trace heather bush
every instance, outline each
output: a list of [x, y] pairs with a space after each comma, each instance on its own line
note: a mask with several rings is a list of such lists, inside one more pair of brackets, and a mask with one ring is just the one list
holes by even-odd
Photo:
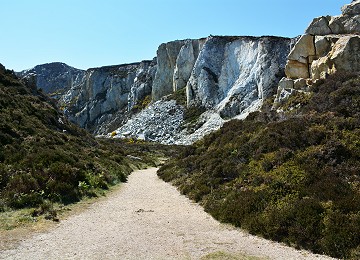
[[285, 106], [297, 108], [280, 119], [266, 108], [261, 112], [252, 113], [245, 121], [232, 120], [228, 122], [219, 130], [207, 136], [202, 140], [189, 147], [162, 167], [158, 173], [160, 177], [177, 185], [182, 192], [203, 205], [206, 211], [218, 219], [246, 229], [251, 233], [288, 244], [298, 248], [302, 248], [340, 258], [352, 258], [357, 259], [360, 254], [360, 220], [360, 77], [356, 75], [337, 74], [313, 87], [313, 94], [293, 96]]
[[[34, 207], [37, 213], [52, 211], [44, 206], [55, 202], [65, 204], [75, 202], [87, 196], [96, 196], [116, 183], [125, 182], [129, 173], [136, 167], [143, 167], [149, 165], [155, 166], [158, 161], [157, 157], [164, 157], [176, 153], [177, 149], [154, 144], [132, 144], [119, 140], [104, 140], [96, 139], [85, 131], [70, 123], [56, 107], [52, 100], [36, 89], [35, 85], [26, 85], [20, 82], [13, 73], [0, 66], [0, 206], [0, 211], [30, 207]], [[130, 154], [142, 158], [141, 162], [137, 162], [126, 156]], [[140, 104], [145, 106], [149, 101], [148, 97]]]

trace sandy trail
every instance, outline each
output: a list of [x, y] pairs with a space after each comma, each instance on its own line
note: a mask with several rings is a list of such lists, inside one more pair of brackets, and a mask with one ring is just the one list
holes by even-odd
[[180, 194], [173, 186], [160, 180], [156, 174], [156, 168], [133, 172], [130, 176], [127, 183], [123, 184], [121, 189], [113, 193], [107, 198], [93, 204], [90, 208], [79, 214], [62, 221], [57, 227], [43, 234], [38, 234], [31, 238], [21, 242], [17, 248], [0, 252], [0, 259], [141, 259], [198, 259], [207, 254], [218, 251], [247, 254], [274, 259], [328, 259], [328, 258], [293, 249], [276, 243], [252, 236], [236, 228], [221, 224], [205, 213], [201, 207]]

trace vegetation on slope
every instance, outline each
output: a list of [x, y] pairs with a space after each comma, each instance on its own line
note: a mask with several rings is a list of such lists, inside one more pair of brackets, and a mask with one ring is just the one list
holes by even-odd
[[298, 98], [292, 98], [282, 106], [294, 109], [280, 119], [273, 111], [251, 114], [246, 121], [233, 120], [227, 123], [218, 131], [189, 147], [178, 156], [164, 165], [159, 172], [159, 176], [166, 181], [171, 181], [185, 194], [202, 204], [206, 211], [218, 219], [246, 229], [252, 234], [256, 234], [300, 248], [309, 249], [317, 253], [324, 253], [335, 257], [359, 259], [360, 253], [360, 76], [335, 75], [313, 89], [313, 94], [301, 100], [302, 108], [297, 108]]
[[36, 86], [30, 82], [26, 85], [20, 82], [13, 73], [0, 65], [0, 211], [30, 207], [38, 207], [34, 214], [41, 214], [50, 209], [49, 204], [56, 202], [64, 204], [75, 202], [86, 196], [95, 196], [114, 184], [126, 181], [127, 175], [136, 167], [155, 164], [158, 156], [163, 156], [168, 151], [163, 146], [152, 144], [134, 144], [128, 141], [114, 140], [97, 140], [85, 131], [70, 123], [56, 107], [48, 97], [36, 90]]

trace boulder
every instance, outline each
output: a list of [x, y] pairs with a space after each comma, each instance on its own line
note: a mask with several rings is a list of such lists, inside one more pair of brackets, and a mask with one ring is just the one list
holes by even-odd
[[302, 63], [298, 61], [292, 60], [288, 60], [288, 61], [285, 68], [285, 73], [287, 77], [292, 79], [303, 78], [309, 78], [310, 74], [309, 73], [309, 67], [308, 63]]
[[283, 77], [280, 81], [278, 87], [278, 89], [290, 89], [294, 88], [294, 81], [291, 79]]
[[303, 35], [302, 35], [294, 47], [291, 51], [288, 57], [289, 60], [294, 60], [303, 63], [307, 63], [309, 59], [310, 56], [315, 56], [316, 54], [314, 42], [314, 36], [307, 34]]
[[322, 57], [327, 55], [331, 49], [331, 43], [328, 38], [329, 37], [323, 36], [315, 36], [315, 48], [317, 56]]
[[360, 52], [359, 54], [360, 46], [360, 36], [354, 35], [345, 35], [347, 36], [340, 37], [332, 47], [332, 48], [328, 54], [312, 63], [311, 68], [311, 72], [312, 78], [317, 79], [324, 79], [328, 75], [337, 72], [358, 72], [360, 69]]
[[321, 16], [323, 17], [314, 18], [313, 20], [308, 27], [305, 32], [306, 34], [317, 35], [325, 35], [332, 34], [332, 31], [329, 25], [331, 18], [330, 16]]
[[325, 79], [333, 70], [333, 65], [331, 61], [328, 56], [324, 56], [326, 57], [322, 57], [312, 63], [311, 68], [311, 78], [314, 79]]
[[360, 36], [354, 35], [349, 35], [340, 38], [336, 43], [333, 48], [329, 56], [330, 60], [334, 63], [335, 69], [336, 71], [345, 72], [360, 72]]
[[303, 90], [307, 88], [307, 80], [303, 78], [298, 78], [300, 79], [296, 79], [294, 82], [294, 89], [297, 90]]

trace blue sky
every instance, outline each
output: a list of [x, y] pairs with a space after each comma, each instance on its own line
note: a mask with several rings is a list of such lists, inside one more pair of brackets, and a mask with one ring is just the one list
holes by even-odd
[[180, 39], [205, 37], [209, 35], [250, 35], [254, 36], [269, 35], [292, 37], [302, 34], [313, 18], [323, 15], [337, 15], [341, 13], [340, 8], [352, 0], [245, 0], [184, 0], [180, 1], [170, 0], [10, 0], [0, 0], [0, 20], [2, 36], [0, 42], [0, 62], [8, 68], [18, 71], [32, 67], [39, 64], [57, 61], [64, 62], [74, 67], [85, 69], [92, 67], [135, 62], [147, 59], [151, 59], [155, 56], [158, 45], [164, 42]]

